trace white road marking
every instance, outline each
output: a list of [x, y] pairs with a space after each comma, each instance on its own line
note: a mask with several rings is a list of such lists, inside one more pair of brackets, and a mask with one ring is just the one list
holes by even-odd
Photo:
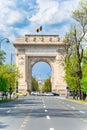
[[44, 102], [44, 100], [42, 99], [43, 104]]
[[54, 128], [50, 128], [49, 130], [54, 130]]
[[50, 119], [50, 116], [46, 116], [47, 119]]
[[86, 112], [82, 111], [79, 111], [79, 112], [84, 114]]
[[9, 113], [11, 111], [9, 110], [6, 112]]
[[45, 108], [46, 108], [46, 106], [42, 106]]
[[87, 120], [85, 120], [82, 118], [80, 118], [80, 120], [87, 123]]
[[75, 109], [75, 107], [70, 107], [73, 109]]
[[7, 108], [0, 108], [1, 109], [5, 110], [3, 109], [9, 109]]
[[71, 105], [67, 104], [68, 107]]
[[16, 108], [18, 107], [13, 107]]
[[46, 112], [47, 112], [46, 108], [45, 111]]
[[82, 121], [87, 123], [87, 120], [84, 120]]

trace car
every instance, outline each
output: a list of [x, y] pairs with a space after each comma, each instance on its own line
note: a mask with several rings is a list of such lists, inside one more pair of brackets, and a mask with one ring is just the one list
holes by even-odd
[[36, 91], [32, 91], [31, 94], [32, 95], [38, 95], [40, 93]]
[[55, 95], [51, 92], [44, 92], [44, 96], [53, 96]]
[[54, 93], [53, 91], [53, 95], [56, 96], [60, 96], [60, 94], [58, 93]]
[[27, 93], [25, 92], [20, 92], [16, 93], [16, 96], [27, 96]]

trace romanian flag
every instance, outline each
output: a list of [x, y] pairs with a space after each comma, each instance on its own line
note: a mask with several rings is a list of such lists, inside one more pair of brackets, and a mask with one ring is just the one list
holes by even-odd
[[42, 26], [39, 27], [39, 29], [38, 27], [36, 31], [38, 32], [42, 31]]

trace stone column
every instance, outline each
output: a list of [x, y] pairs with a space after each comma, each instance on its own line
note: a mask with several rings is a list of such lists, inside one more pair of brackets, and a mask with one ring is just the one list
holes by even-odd
[[54, 69], [54, 77], [55, 81], [54, 85], [55, 91], [62, 95], [66, 95], [66, 84], [64, 80], [64, 73], [63, 62], [64, 58], [62, 54], [60, 53], [58, 53], [58, 55], [56, 57], [54, 65], [55, 66]]
[[28, 64], [27, 75], [28, 73], [27, 77], [28, 89], [29, 94], [32, 90], [31, 86], [32, 82], [32, 71], [31, 60], [28, 56]]
[[26, 58], [25, 54], [18, 54], [16, 57], [16, 64], [19, 70], [21, 75], [18, 81], [18, 90], [21, 91], [27, 91], [27, 87], [26, 78]]

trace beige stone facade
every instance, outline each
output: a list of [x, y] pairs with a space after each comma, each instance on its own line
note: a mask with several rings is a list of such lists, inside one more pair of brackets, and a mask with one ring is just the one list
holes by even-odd
[[63, 63], [65, 55], [65, 48], [66, 44], [64, 43], [63, 39], [59, 38], [59, 36], [57, 35], [25, 35], [25, 37], [20, 38], [16, 38], [16, 40], [14, 44], [16, 51], [16, 63], [19, 68], [20, 71], [22, 75], [18, 82], [19, 84], [18, 88], [19, 88], [20, 91], [32, 91], [31, 84], [32, 78], [32, 68], [34, 64], [40, 61], [42, 61], [48, 63], [50, 65], [52, 72], [51, 80], [52, 86], [52, 91], [55, 92], [63, 94], [66, 94], [66, 83], [64, 81], [64, 77], [63, 79], [64, 74]]

